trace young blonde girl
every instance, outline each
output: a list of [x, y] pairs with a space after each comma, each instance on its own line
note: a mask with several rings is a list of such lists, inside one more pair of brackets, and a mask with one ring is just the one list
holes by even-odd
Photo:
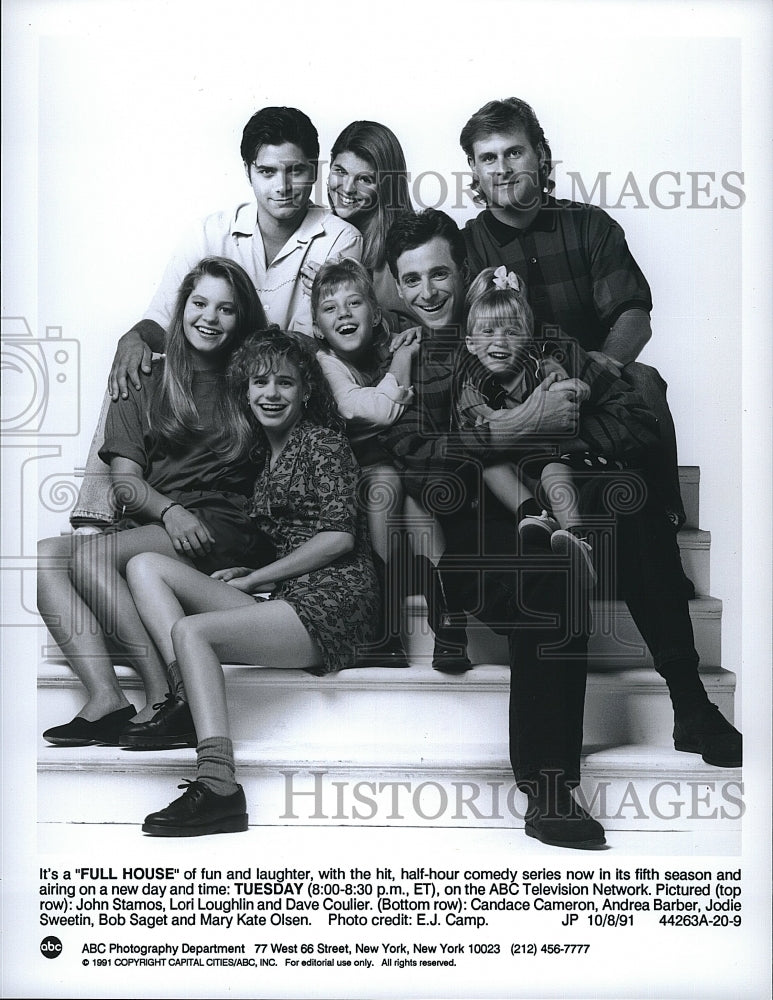
[[[632, 454], [641, 452], [653, 439], [654, 420], [637, 397], [623, 382], [604, 370], [574, 343], [559, 336], [550, 342], [536, 342], [533, 333], [533, 319], [523, 284], [514, 273], [501, 268], [487, 268], [476, 277], [467, 294], [467, 331], [465, 343], [470, 358], [458, 368], [456, 383], [456, 415], [462, 426], [497, 420], [538, 390], [569, 393], [581, 403], [579, 424], [560, 439], [526, 441], [509, 462], [488, 466], [483, 473], [487, 487], [518, 519], [518, 530], [524, 544], [549, 544], [554, 553], [577, 555], [590, 585], [596, 582], [592, 546], [586, 535], [575, 476], [581, 473], [620, 467]], [[540, 493], [546, 501], [547, 510], [535, 498]]]
[[385, 604], [384, 622], [386, 634], [378, 644], [362, 652], [359, 662], [392, 666], [407, 666], [401, 642], [399, 624], [401, 538], [388, 516], [402, 510], [403, 493], [399, 477], [377, 436], [384, 428], [393, 424], [413, 401], [411, 382], [412, 363], [419, 346], [418, 335], [408, 334], [391, 354], [388, 332], [383, 323], [373, 284], [365, 268], [356, 260], [346, 259], [340, 262], [324, 264], [316, 276], [312, 290], [312, 311], [315, 335], [318, 339], [318, 360], [331, 388], [362, 471], [361, 492], [366, 510], [377, 571]]

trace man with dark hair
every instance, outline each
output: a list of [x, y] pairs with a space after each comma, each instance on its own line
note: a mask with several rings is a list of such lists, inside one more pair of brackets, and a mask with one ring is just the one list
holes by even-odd
[[[390, 228], [387, 237], [385, 250], [389, 267], [395, 277], [397, 273], [397, 259], [404, 251], [420, 249], [438, 237], [446, 241], [449, 254], [455, 263], [461, 279], [466, 268], [467, 254], [464, 236], [456, 224], [446, 213], [432, 208], [413, 214], [406, 213], [398, 217]], [[461, 311], [461, 302], [456, 302], [457, 309]]]
[[[455, 223], [445, 214], [432, 209], [394, 221], [387, 238], [387, 259], [403, 301], [424, 330], [414, 372], [415, 403], [381, 437], [403, 475], [406, 491], [439, 519], [446, 535], [447, 549], [439, 569], [448, 579], [459, 578], [457, 609], [470, 597], [480, 618], [508, 635], [511, 665], [510, 726], [510, 756], [518, 787], [527, 794], [526, 834], [557, 847], [590, 847], [605, 843], [603, 828], [576, 802], [571, 793], [579, 783], [587, 652], [587, 601], [568, 601], [566, 562], [550, 553], [514, 555], [503, 568], [501, 554], [516, 552], [515, 521], [506, 511], [498, 512], [493, 497], [484, 497], [478, 462], [469, 460], [479, 443], [474, 433], [468, 440], [451, 432], [453, 377], [460, 345], [465, 272], [463, 239]], [[571, 393], [541, 393], [521, 408], [518, 425], [520, 432], [566, 433], [576, 422], [579, 404]], [[436, 635], [434, 666], [454, 672], [469, 666], [464, 647], [464, 629], [448, 630], [461, 643], [457, 650], [444, 645], [448, 631]], [[499, 431], [481, 435], [480, 444], [489, 448]], [[507, 429], [498, 439], [500, 446], [514, 439]], [[498, 555], [491, 573], [486, 564], [490, 554]]]
[[[448, 454], [452, 377], [458, 348], [462, 340], [459, 324], [464, 296], [465, 249], [463, 236], [451, 218], [434, 208], [423, 212], [399, 216], [389, 229], [385, 246], [387, 261], [407, 310], [425, 330], [419, 356], [414, 362], [416, 399], [393, 429], [381, 435], [403, 475], [406, 494], [432, 513], [441, 529], [445, 520], [443, 509], [433, 511], [433, 497], [451, 492], [466, 463], [458, 454]], [[422, 568], [422, 588], [427, 601], [429, 622], [434, 634], [433, 667], [443, 672], [460, 673], [472, 668], [466, 650], [467, 641], [462, 607], [456, 607], [456, 615], [451, 614], [442, 573], [423, 555], [416, 561]]]
[[266, 107], [255, 113], [244, 127], [240, 147], [242, 160], [246, 168], [254, 162], [262, 146], [290, 143], [298, 147], [309, 162], [314, 163], [318, 161], [320, 148], [317, 130], [307, 115], [297, 109], [285, 107]]
[[459, 137], [473, 173], [473, 187], [487, 208], [466, 226], [464, 233], [472, 272], [503, 265], [524, 281], [537, 328], [560, 328], [563, 334], [575, 339], [596, 361], [634, 386], [657, 417], [661, 436], [660, 448], [649, 454], [645, 471], [648, 488], [645, 506], [637, 516], [621, 518], [617, 526], [618, 572], [622, 594], [661, 674], [667, 682], [675, 715], [674, 740], [677, 749], [699, 753], [707, 763], [719, 766], [741, 766], [743, 738], [708, 699], [700, 677], [687, 601], [688, 592], [674, 531], [685, 519], [679, 491], [675, 435], [665, 396], [665, 383], [654, 369], [634, 362], [651, 336], [649, 313], [652, 307], [649, 285], [629, 251], [622, 228], [598, 207], [556, 200], [550, 194], [551, 149], [533, 109], [521, 99], [490, 101], [469, 119]]
[[310, 198], [318, 166], [319, 142], [316, 128], [305, 113], [290, 107], [265, 107], [252, 116], [242, 132], [241, 157], [255, 199], [238, 205], [234, 211], [218, 212], [204, 219], [183, 243], [167, 266], [160, 286], [142, 320], [120, 339], [109, 381], [111, 397], [126, 396], [127, 377], [139, 388], [139, 372], [149, 372], [151, 351], [163, 351], [165, 331], [179, 284], [186, 273], [204, 256], [223, 256], [238, 262], [252, 278], [269, 321], [285, 329], [312, 335], [309, 293], [303, 279], [307, 277], [309, 286], [317, 267], [330, 257], [361, 257], [361, 233], [326, 209], [312, 204]]

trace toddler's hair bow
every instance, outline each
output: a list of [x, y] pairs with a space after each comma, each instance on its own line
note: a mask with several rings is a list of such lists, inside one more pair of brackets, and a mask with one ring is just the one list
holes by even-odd
[[507, 272], [506, 267], [503, 264], [494, 271], [492, 280], [495, 287], [504, 290], [509, 288], [516, 291], [520, 291], [520, 283], [518, 277], [513, 271]]

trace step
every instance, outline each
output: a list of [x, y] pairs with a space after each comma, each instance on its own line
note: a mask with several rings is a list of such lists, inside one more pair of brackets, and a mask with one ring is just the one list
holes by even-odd
[[[591, 601], [592, 628], [589, 644], [589, 667], [603, 669], [653, 667], [653, 661], [624, 601]], [[700, 596], [688, 602], [696, 647], [702, 666], [717, 666], [721, 664], [721, 635], [722, 601], [709, 596]], [[430, 661], [433, 648], [433, 637], [426, 620], [426, 603], [420, 595], [406, 598], [403, 611], [403, 640], [411, 663], [416, 665]], [[472, 617], [468, 617], [469, 654], [473, 663], [509, 663], [507, 639], [495, 633]], [[41, 629], [40, 647], [50, 663], [63, 662], [50, 636]]]
[[[492, 742], [469, 747], [467, 758], [460, 762], [457, 746], [438, 744], [420, 747], [382, 744], [372, 759], [352, 759], [344, 752], [331, 759], [329, 744], [236, 744], [238, 776], [246, 791], [251, 824], [263, 826], [314, 826], [333, 830], [340, 826], [469, 827], [473, 828], [522, 827], [525, 797], [514, 788], [505, 746]], [[738, 830], [742, 813], [740, 769], [712, 768], [695, 755], [679, 753], [671, 748], [633, 745], [608, 749], [592, 748], [583, 759], [582, 798], [608, 830]], [[177, 783], [193, 776], [194, 752], [141, 753], [103, 747], [79, 749], [51, 748], [41, 751], [38, 767], [38, 821], [42, 823], [139, 823], [147, 813], [161, 808], [178, 795]]]
[[[593, 623], [589, 646], [589, 666], [609, 669], [653, 666], [652, 658], [643, 641], [624, 602], [620, 601], [592, 602]], [[695, 646], [702, 664], [715, 666], [721, 664], [721, 627], [722, 601], [711, 597], [699, 597], [688, 602], [695, 640]], [[406, 602], [406, 647], [412, 662], [427, 662], [432, 656], [433, 638], [426, 624], [426, 606], [423, 598], [413, 597]], [[470, 657], [474, 663], [489, 662], [508, 663], [507, 640], [470, 618], [468, 632]]]
[[692, 581], [697, 595], [710, 595], [710, 563], [711, 533], [697, 528], [683, 528], [677, 535], [681, 559], [685, 574]]
[[700, 525], [699, 514], [700, 482], [700, 466], [679, 466], [679, 478], [680, 490], [686, 516], [685, 528], [696, 528]]
[[[453, 741], [464, 759], [467, 746], [477, 744], [483, 732], [496, 744], [506, 745], [510, 672], [506, 665], [483, 663], [464, 675], [453, 676], [433, 671], [427, 661], [406, 669], [360, 668], [318, 678], [301, 671], [230, 666], [225, 669], [233, 738], [302, 747], [308, 740], [325, 741], [334, 753], [371, 754], [377, 760], [379, 745], [393, 741], [395, 733], [401, 733], [408, 749], [427, 747], [439, 741]], [[587, 745], [669, 742], [674, 719], [665, 683], [651, 668], [626, 670], [594, 670], [589, 673], [585, 707], [585, 738]], [[71, 719], [84, 701], [81, 686], [65, 665], [48, 663], [40, 670], [38, 732]], [[718, 667], [701, 671], [710, 698], [728, 718], [733, 718], [735, 675]], [[138, 706], [143, 704], [139, 680], [129, 668], [119, 667], [118, 671], [129, 698]]]

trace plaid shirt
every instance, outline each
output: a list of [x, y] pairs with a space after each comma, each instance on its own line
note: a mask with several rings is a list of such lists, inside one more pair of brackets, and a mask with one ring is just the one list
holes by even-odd
[[[481, 467], [507, 458], [509, 453], [528, 447], [551, 447], [560, 454], [555, 434], [515, 437], [507, 442], [492, 440], [488, 424], [458, 420], [457, 394], [465, 379], [480, 385], [491, 386], [490, 374], [463, 344], [459, 327], [425, 332], [414, 367], [414, 403], [406, 408], [401, 418], [378, 436], [402, 475], [405, 491], [430, 511], [441, 513], [454, 505], [453, 496], [464, 506], [476, 500], [481, 490]], [[570, 376], [581, 378], [591, 386], [591, 398], [582, 410], [582, 438], [597, 455], [628, 456], [658, 440], [657, 421], [634, 390], [593, 361], [573, 342], [563, 339], [551, 344], [551, 352]], [[494, 392], [491, 404], [495, 409], [504, 403]]]
[[545, 327], [557, 327], [588, 351], [601, 349], [610, 329], [621, 314], [632, 308], [651, 312], [652, 302], [649, 285], [629, 250], [621, 226], [598, 207], [549, 198], [531, 223], [524, 231], [501, 223], [487, 210], [466, 224], [464, 231], [471, 273], [475, 275], [487, 267], [504, 265], [525, 281], [530, 304], [534, 314], [536, 332], [548, 333]]

